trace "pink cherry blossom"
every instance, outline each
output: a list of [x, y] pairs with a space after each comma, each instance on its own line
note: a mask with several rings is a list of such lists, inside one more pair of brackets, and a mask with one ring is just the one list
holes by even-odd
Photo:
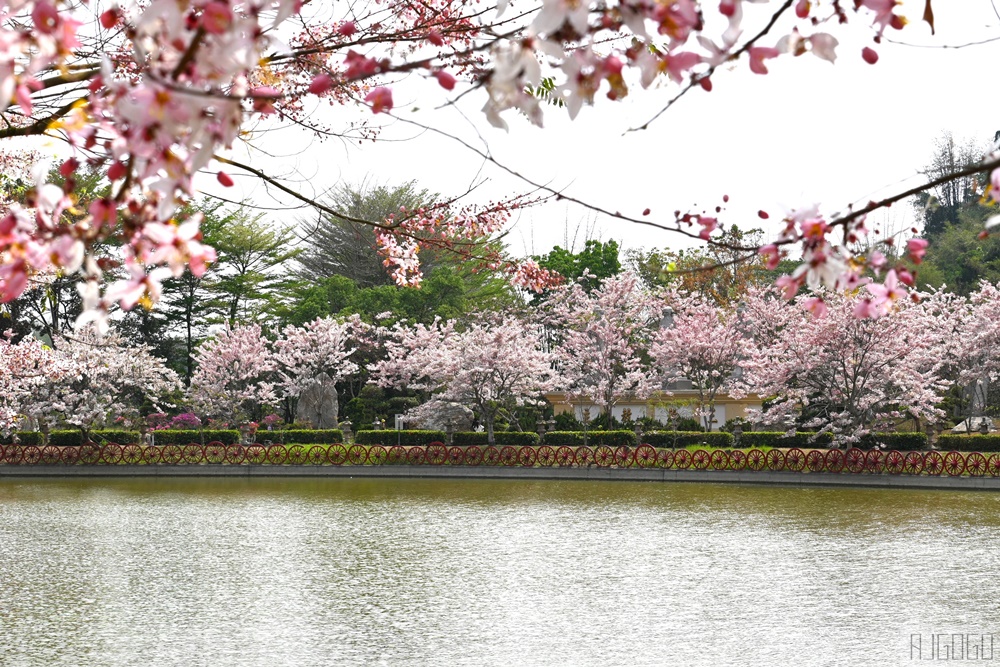
[[205, 5], [202, 11], [201, 25], [209, 33], [218, 35], [223, 34], [228, 30], [232, 23], [233, 17], [232, 11], [228, 3], [218, 0], [213, 0]]
[[442, 87], [446, 90], [453, 90], [456, 84], [456, 80], [454, 76], [443, 70], [434, 71], [434, 76]]
[[750, 61], [750, 68], [754, 73], [763, 75], [768, 73], [764, 60], [779, 57], [780, 53], [776, 48], [766, 47], [752, 47], [748, 50]]
[[836, 62], [836, 54], [835, 50], [839, 43], [835, 37], [827, 33], [816, 33], [808, 38], [811, 48], [811, 52], [818, 57], [831, 63]]
[[333, 85], [332, 77], [326, 74], [320, 74], [313, 78], [308, 88], [310, 93], [316, 95], [321, 95], [331, 89]]
[[907, 239], [906, 247], [907, 253], [911, 260], [916, 264], [920, 264], [922, 261], [928, 246], [928, 241], [924, 239], [913, 238], [908, 240]]
[[393, 105], [392, 91], [385, 87], [378, 87], [373, 90], [365, 97], [365, 101], [370, 104], [373, 113], [379, 113], [392, 111]]
[[882, 307], [884, 312], [887, 307], [897, 300], [904, 299], [907, 295], [907, 291], [899, 286], [897, 275], [895, 270], [890, 270], [887, 274], [884, 284], [872, 283], [867, 284], [866, 287], [874, 298], [874, 303]]
[[781, 257], [778, 247], [774, 244], [768, 244], [761, 247], [758, 251], [759, 254], [766, 258], [766, 268], [769, 270], [774, 270], [779, 264]]
[[864, 297], [857, 300], [854, 306], [853, 312], [854, 316], [859, 319], [873, 318], [878, 318], [885, 312], [880, 302], [875, 299]]
[[824, 299], [820, 297], [811, 297], [803, 300], [802, 304], [803, 308], [812, 314], [815, 318], [823, 318], [829, 310]]

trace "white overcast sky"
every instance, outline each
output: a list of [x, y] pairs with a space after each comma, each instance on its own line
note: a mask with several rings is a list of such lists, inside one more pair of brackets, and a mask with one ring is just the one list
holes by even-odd
[[[907, 0], [902, 11], [913, 23], [902, 31], [888, 31], [886, 36], [909, 45], [871, 44], [872, 31], [859, 16], [848, 26], [831, 30], [841, 41], [835, 66], [808, 54], [769, 61], [769, 76], [753, 75], [745, 60], [715, 75], [712, 93], [694, 90], [644, 132], [625, 131], [644, 122], [678, 90], [675, 85], [647, 91], [635, 87], [626, 102], [609, 102], [599, 93], [594, 107], [586, 107], [573, 122], [562, 108], [545, 107], [545, 128], [538, 129], [508, 111], [509, 133], [490, 127], [480, 111], [486, 93], [473, 90], [453, 107], [443, 106], [449, 98], [433, 81], [408, 82], [394, 88], [397, 115], [440, 129], [490, 151], [498, 161], [525, 176], [602, 207], [636, 216], [649, 207], [651, 221], [671, 222], [673, 211], [711, 209], [728, 193], [731, 201], [721, 221], [746, 228], [766, 226], [755, 214], [760, 208], [771, 212], [771, 232], [783, 210], [818, 203], [829, 213], [918, 183], [918, 170], [930, 160], [935, 139], [948, 129], [959, 139], [973, 138], [987, 144], [1000, 127], [1000, 114], [993, 105], [997, 83], [992, 67], [998, 60], [1000, 41], [959, 48], [924, 48], [916, 45], [957, 45], [1000, 37], [1000, 20], [990, 0], [936, 0], [936, 37], [920, 19], [924, 0]], [[471, 184], [482, 183], [466, 201], [483, 202], [530, 190], [530, 186], [493, 166], [456, 142], [397, 121], [389, 123], [378, 142], [352, 146], [338, 140], [317, 142], [292, 129], [272, 133], [263, 144], [273, 156], [254, 156], [253, 164], [275, 174], [299, 173], [304, 193], [315, 194], [345, 181], [395, 184], [414, 179], [422, 186], [449, 196], [464, 192]], [[683, 247], [689, 244], [676, 235], [601, 217], [562, 202], [553, 202], [519, 214], [507, 240], [513, 253], [520, 255], [546, 252], [579, 226], [603, 240], [616, 239], [628, 247]], [[241, 178], [237, 194], [262, 205], [275, 206], [263, 188]], [[889, 212], [891, 224], [906, 226], [913, 217], [908, 205]], [[881, 59], [874, 67], [861, 60], [862, 47], [876, 47]], [[274, 214], [285, 221], [310, 214], [301, 212]], [[347, 111], [333, 122], [357, 118]], [[782, 32], [775, 32], [763, 45], [771, 45]]]

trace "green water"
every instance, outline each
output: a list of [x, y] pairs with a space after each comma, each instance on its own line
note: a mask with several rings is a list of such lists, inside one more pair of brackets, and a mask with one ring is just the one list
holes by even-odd
[[994, 547], [1000, 524], [1000, 494], [940, 491], [750, 487], [696, 484], [338, 479], [0, 480], [0, 665], [582, 665], [912, 665], [911, 634], [1000, 632], [1000, 551]]

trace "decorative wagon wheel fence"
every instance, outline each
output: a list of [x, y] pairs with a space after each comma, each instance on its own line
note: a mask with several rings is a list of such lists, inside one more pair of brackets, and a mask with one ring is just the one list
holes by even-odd
[[215, 466], [425, 466], [541, 468], [601, 468], [665, 470], [699, 472], [773, 472], [807, 474], [924, 476], [1000, 478], [1000, 453], [840, 449], [765, 448], [737, 449], [694, 447], [678, 449], [658, 448], [646, 443], [638, 446], [506, 445], [449, 445], [434, 441], [425, 445], [261, 444], [239, 445], [220, 442], [154, 445], [106, 442], [70, 446], [31, 444], [0, 444], [0, 466], [148, 466], [152, 465]]

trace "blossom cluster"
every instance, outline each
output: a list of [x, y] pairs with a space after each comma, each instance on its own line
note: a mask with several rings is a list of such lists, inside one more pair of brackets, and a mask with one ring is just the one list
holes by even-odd
[[114, 334], [100, 338], [91, 327], [77, 332], [73, 337], [61, 339], [52, 348], [30, 338], [13, 345], [9, 339], [0, 343], [0, 430], [9, 431], [26, 423], [46, 429], [66, 424], [86, 430], [111, 423], [116, 417], [136, 421], [140, 419], [139, 411], [144, 404], [170, 407], [181, 386], [178, 376], [146, 347], [129, 345]]

